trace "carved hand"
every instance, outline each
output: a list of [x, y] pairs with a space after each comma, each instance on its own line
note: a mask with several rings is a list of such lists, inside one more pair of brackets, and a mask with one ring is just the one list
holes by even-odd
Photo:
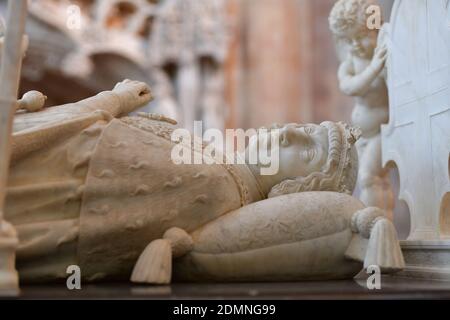
[[149, 87], [146, 83], [138, 81], [132, 81], [127, 79], [117, 84], [116, 85], [113, 90], [114, 93], [119, 96], [121, 103], [121, 114], [123, 115], [133, 111], [137, 108], [144, 105], [152, 100], [152, 95]]
[[381, 70], [384, 68], [387, 57], [388, 50], [385, 44], [384, 46], [378, 47], [376, 49], [373, 58], [370, 65], [377, 73], [382, 71]]

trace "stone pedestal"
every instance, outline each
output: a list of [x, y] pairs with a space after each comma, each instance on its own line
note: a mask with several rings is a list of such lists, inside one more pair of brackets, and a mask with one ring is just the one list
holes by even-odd
[[402, 251], [405, 259], [406, 267], [402, 272], [398, 273], [398, 276], [420, 278], [430, 280], [441, 280], [450, 281], [450, 240], [406, 240], [401, 242]]

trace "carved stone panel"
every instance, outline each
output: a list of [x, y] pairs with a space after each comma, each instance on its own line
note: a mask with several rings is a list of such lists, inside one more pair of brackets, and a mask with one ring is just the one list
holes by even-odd
[[449, 170], [450, 135], [450, 9], [448, 0], [399, 0], [394, 4], [389, 31], [389, 42], [388, 81], [390, 105], [390, 122], [382, 127], [383, 150], [383, 163], [395, 162], [399, 169], [400, 177], [400, 198], [407, 202], [411, 214], [411, 232], [408, 240], [438, 240], [450, 237], [449, 228], [444, 227], [450, 218], [448, 195], [450, 191]]

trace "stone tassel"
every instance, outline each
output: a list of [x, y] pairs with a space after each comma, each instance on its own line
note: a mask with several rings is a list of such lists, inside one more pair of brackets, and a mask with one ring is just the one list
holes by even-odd
[[172, 270], [172, 258], [179, 257], [189, 252], [193, 247], [193, 240], [184, 230], [177, 228], [171, 228], [164, 233], [163, 238], [152, 241], [144, 250], [136, 263], [131, 276], [131, 281], [137, 283], [160, 284], [168, 284], [171, 282]]
[[353, 237], [345, 254], [346, 257], [354, 260], [364, 262], [364, 268], [374, 265], [379, 266], [382, 273], [392, 273], [397, 272], [403, 269], [405, 265], [395, 228], [391, 221], [387, 219], [384, 211], [376, 207], [368, 207], [354, 213], [351, 220], [351, 228], [353, 233]]
[[131, 281], [137, 283], [162, 284], [168, 284], [171, 282], [172, 262], [171, 245], [169, 240], [162, 239], [158, 239], [151, 242], [144, 250], [140, 256], [135, 266], [131, 277]]
[[390, 273], [397, 272], [403, 269], [405, 266], [404, 260], [398, 240], [395, 228], [391, 221], [384, 217], [376, 219], [375, 223], [372, 228], [366, 254], [364, 262], [365, 269], [371, 265], [375, 265], [379, 266], [382, 273]]

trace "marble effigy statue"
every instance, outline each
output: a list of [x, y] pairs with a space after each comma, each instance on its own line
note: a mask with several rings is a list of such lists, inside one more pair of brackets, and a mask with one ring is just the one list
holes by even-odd
[[[22, 282], [44, 282], [65, 279], [68, 265], [80, 265], [82, 278], [86, 281], [126, 279], [141, 283], [169, 283], [173, 279], [191, 281], [262, 281], [353, 278], [363, 267], [378, 265], [383, 272], [395, 272], [403, 268], [403, 258], [398, 243], [395, 229], [382, 210], [365, 206], [358, 200], [350, 196], [356, 181], [358, 165], [354, 144], [359, 135], [358, 130], [341, 123], [325, 122], [319, 125], [290, 124], [276, 127], [280, 144], [278, 173], [269, 176], [260, 174], [261, 163], [225, 164], [175, 164], [171, 157], [172, 149], [181, 141], [173, 141], [172, 134], [177, 126], [175, 121], [155, 114], [127, 115], [152, 99], [149, 87], [141, 82], [127, 80], [116, 85], [114, 89], [76, 103], [46, 108], [37, 112], [20, 111], [15, 117], [10, 171], [6, 199], [5, 218], [16, 227], [20, 242], [17, 251], [17, 266]], [[260, 144], [258, 135], [250, 140], [248, 154]], [[191, 145], [193, 153], [203, 150]], [[272, 137], [274, 128], [267, 133]]]
[[389, 104], [388, 93], [385, 78], [385, 65], [387, 54], [387, 48], [383, 41], [378, 42], [378, 37], [382, 38], [382, 33], [375, 29], [371, 30], [367, 25], [368, 18], [367, 9], [377, 3], [372, 0], [338, 0], [334, 6], [329, 17], [330, 28], [336, 39], [338, 51], [341, 61], [338, 72], [338, 78], [341, 91], [347, 95], [354, 97], [355, 101], [355, 106], [352, 113], [352, 123], [360, 128], [362, 132], [362, 137], [357, 143], [359, 158], [359, 172], [358, 183], [360, 191], [360, 199], [365, 205], [383, 208], [391, 219], [394, 202], [389, 180], [388, 170], [382, 167], [381, 140], [381, 125], [388, 122], [389, 116]]

